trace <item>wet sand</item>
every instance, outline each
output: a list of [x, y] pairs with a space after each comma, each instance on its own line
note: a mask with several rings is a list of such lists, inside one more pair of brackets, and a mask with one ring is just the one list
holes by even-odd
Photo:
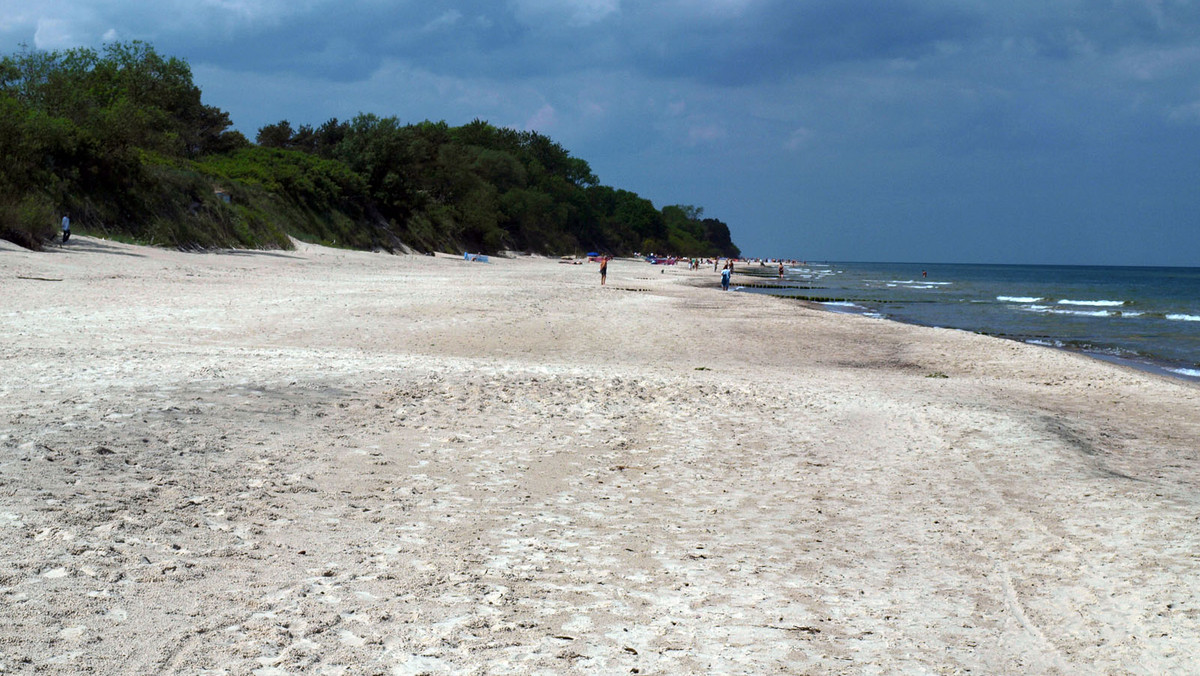
[[1200, 387], [1076, 355], [999, 339], [814, 310], [790, 300], [719, 291], [717, 275], [615, 260], [601, 289], [596, 267], [529, 257], [472, 264], [452, 257], [394, 256], [299, 245], [298, 251], [191, 254], [131, 246], [75, 235], [66, 249], [37, 254], [0, 245], [0, 673], [323, 673], [1185, 673], [1200, 661]]

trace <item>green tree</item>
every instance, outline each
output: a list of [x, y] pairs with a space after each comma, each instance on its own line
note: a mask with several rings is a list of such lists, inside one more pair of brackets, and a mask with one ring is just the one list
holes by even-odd
[[[193, 245], [286, 243], [283, 231], [339, 245], [389, 247], [400, 239], [420, 249], [468, 246], [489, 251], [511, 246], [550, 253], [586, 246], [620, 254], [638, 249], [685, 254], [711, 250], [734, 250], [726, 224], [703, 217], [701, 208], [679, 204], [659, 210], [635, 193], [601, 185], [588, 164], [542, 133], [497, 127], [479, 118], [459, 127], [429, 120], [405, 125], [396, 118], [363, 113], [347, 122], [331, 119], [317, 127], [282, 120], [258, 129], [255, 146], [232, 127], [228, 113], [203, 103], [186, 61], [160, 55], [146, 43], [132, 42], [54, 52], [21, 49], [0, 59], [0, 192], [0, 226], [12, 233], [15, 223], [39, 224], [43, 214], [69, 207], [78, 224], [115, 229], [159, 242]], [[44, 237], [43, 225], [20, 226], [26, 240]], [[233, 199], [227, 204], [213, 196], [217, 185]]]
[[261, 146], [269, 148], [276, 148], [281, 149], [290, 147], [293, 134], [293, 132], [290, 122], [286, 120], [282, 120], [274, 124], [264, 126], [259, 129], [256, 136], [256, 143]]

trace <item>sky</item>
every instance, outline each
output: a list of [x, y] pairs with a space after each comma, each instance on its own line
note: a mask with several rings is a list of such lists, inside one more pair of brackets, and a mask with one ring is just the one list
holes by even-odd
[[229, 112], [236, 127], [253, 140], [259, 127], [286, 119], [295, 126], [368, 113], [461, 125], [478, 118], [499, 126], [539, 131], [589, 163], [603, 184], [635, 192], [659, 206], [690, 204], [727, 223], [745, 255], [810, 260], [1200, 266], [1200, 2], [1193, 0], [187, 0], [0, 0], [0, 44], [8, 54], [23, 44], [43, 50], [96, 47], [113, 40], [150, 42], [160, 54], [187, 59], [205, 102]]

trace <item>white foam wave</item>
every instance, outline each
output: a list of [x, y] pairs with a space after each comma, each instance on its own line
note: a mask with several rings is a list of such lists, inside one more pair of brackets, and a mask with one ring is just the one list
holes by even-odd
[[1059, 310], [1053, 310], [1051, 313], [1063, 315], [1087, 317], [1106, 317], [1115, 316], [1111, 313], [1103, 310], [1093, 311], [1081, 311]]
[[1018, 303], [1036, 303], [1044, 299], [1037, 297], [1002, 296], [997, 296], [996, 299], [1001, 302]]
[[1093, 317], [1117, 317], [1122, 316], [1122, 313], [1117, 313], [1104, 310], [1096, 310], [1092, 311], [1084, 310], [1072, 310], [1040, 305], [1032, 305], [1021, 308], [1026, 311], [1066, 316]]
[[1065, 299], [1057, 301], [1059, 305], [1074, 305], [1083, 306], [1106, 307], [1115, 307], [1124, 305], [1124, 301], [1106, 300], [1072, 300]]
[[1182, 368], [1169, 368], [1168, 371], [1188, 377], [1200, 378], [1200, 370], [1196, 369]]
[[1180, 321], [1188, 321], [1192, 322], [1196, 321], [1200, 321], [1200, 316], [1185, 314], [1167, 314], [1165, 318], [1169, 320]]
[[889, 285], [901, 285], [906, 286], [921, 285], [923, 286], [915, 286], [912, 288], [925, 288], [925, 286], [947, 286], [951, 284], [951, 282], [936, 282], [923, 279], [921, 280], [889, 280]]

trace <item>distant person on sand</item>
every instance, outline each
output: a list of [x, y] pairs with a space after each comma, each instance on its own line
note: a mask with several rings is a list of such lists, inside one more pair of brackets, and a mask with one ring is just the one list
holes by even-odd
[[729, 288], [732, 271], [732, 263], [727, 263], [721, 273], [722, 280], [721, 283], [723, 291], [727, 291]]
[[70, 222], [69, 215], [64, 215], [61, 222], [62, 238], [62, 243], [65, 244], [69, 240], [70, 234]]
[[606, 280], [608, 261], [609, 263], [610, 257], [606, 255], [601, 257], [600, 264], [600, 272], [601, 286], [605, 285]]

